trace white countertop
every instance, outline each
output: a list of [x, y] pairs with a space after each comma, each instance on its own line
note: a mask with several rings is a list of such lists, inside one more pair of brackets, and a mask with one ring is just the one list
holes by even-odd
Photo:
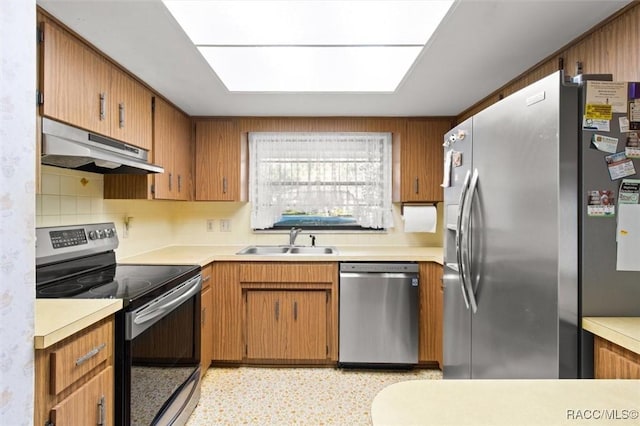
[[35, 324], [34, 345], [35, 349], [44, 349], [72, 335], [122, 309], [122, 300], [118, 299], [36, 299], [35, 310]]
[[[378, 393], [372, 402], [371, 415], [374, 426], [387, 425], [490, 426], [612, 425], [640, 425], [638, 417], [640, 410], [640, 381], [636, 380], [417, 380], [397, 383], [389, 386]], [[605, 416], [614, 416], [608, 421]]]
[[582, 324], [583, 329], [633, 352], [640, 354], [640, 317], [583, 317]]
[[331, 255], [237, 255], [236, 253], [246, 246], [222, 246], [205, 245], [201, 246], [169, 246], [137, 255], [119, 259], [119, 263], [184, 264], [197, 264], [204, 266], [212, 262], [219, 261], [306, 261], [316, 262], [321, 261], [329, 262], [342, 261], [401, 261], [434, 262], [442, 264], [443, 260], [443, 252], [441, 247], [380, 246], [375, 247], [359, 246], [345, 246], [337, 247], [338, 253]]

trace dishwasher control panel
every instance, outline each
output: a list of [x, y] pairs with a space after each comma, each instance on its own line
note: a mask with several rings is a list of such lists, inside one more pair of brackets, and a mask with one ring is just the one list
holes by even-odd
[[347, 263], [340, 263], [340, 272], [353, 272], [376, 273], [419, 273], [419, 267], [417, 263], [384, 263], [352, 262]]

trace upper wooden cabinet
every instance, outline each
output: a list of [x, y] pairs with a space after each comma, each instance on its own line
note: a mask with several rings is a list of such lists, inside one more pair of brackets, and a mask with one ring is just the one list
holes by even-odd
[[151, 92], [127, 74], [109, 62], [88, 46], [66, 31], [47, 19], [41, 21], [41, 53], [40, 90], [43, 96], [41, 114], [148, 150], [152, 149]]
[[155, 102], [153, 123], [154, 133], [154, 143], [153, 147], [154, 157], [154, 163], [160, 165], [165, 169], [164, 173], [154, 175], [154, 199], [190, 200], [191, 170], [191, 123], [189, 117], [160, 98], [156, 98]]
[[236, 119], [204, 119], [196, 121], [195, 130], [195, 199], [205, 201], [247, 201], [247, 184], [246, 180], [247, 170], [247, 154], [246, 141], [241, 137]]
[[104, 199], [153, 199], [176, 200], [192, 200], [192, 159], [191, 126], [190, 118], [161, 98], [157, 97], [154, 101], [153, 116], [153, 147], [151, 160], [165, 169], [164, 173], [145, 175], [130, 175], [110, 174], [104, 175]]
[[443, 134], [453, 126], [450, 118], [434, 119], [426, 118], [424, 119], [407, 119], [406, 137], [401, 141], [400, 158], [400, 202], [435, 202], [443, 200], [443, 192], [441, 187], [443, 168]]

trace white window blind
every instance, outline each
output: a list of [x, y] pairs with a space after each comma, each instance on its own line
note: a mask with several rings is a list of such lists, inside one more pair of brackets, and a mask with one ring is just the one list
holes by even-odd
[[250, 174], [251, 228], [256, 229], [267, 229], [291, 216], [309, 218], [309, 224], [316, 220], [318, 224], [345, 223], [366, 228], [392, 228], [391, 133], [327, 133], [261, 132], [249, 134]]

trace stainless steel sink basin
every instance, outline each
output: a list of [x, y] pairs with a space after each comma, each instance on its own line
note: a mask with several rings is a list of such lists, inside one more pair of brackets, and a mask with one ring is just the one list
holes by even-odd
[[336, 249], [332, 247], [313, 246], [306, 246], [302, 247], [293, 247], [289, 249], [289, 254], [301, 254], [316, 255], [329, 254], [333, 254], [338, 253]]
[[267, 245], [261, 246], [254, 245], [252, 246], [248, 246], [236, 253], [239, 255], [265, 255], [269, 256], [278, 255], [326, 255], [337, 254], [337, 250], [335, 247], [323, 246], [271, 246]]
[[249, 246], [236, 253], [242, 255], [273, 255], [284, 254], [288, 252], [289, 248], [288, 246]]

